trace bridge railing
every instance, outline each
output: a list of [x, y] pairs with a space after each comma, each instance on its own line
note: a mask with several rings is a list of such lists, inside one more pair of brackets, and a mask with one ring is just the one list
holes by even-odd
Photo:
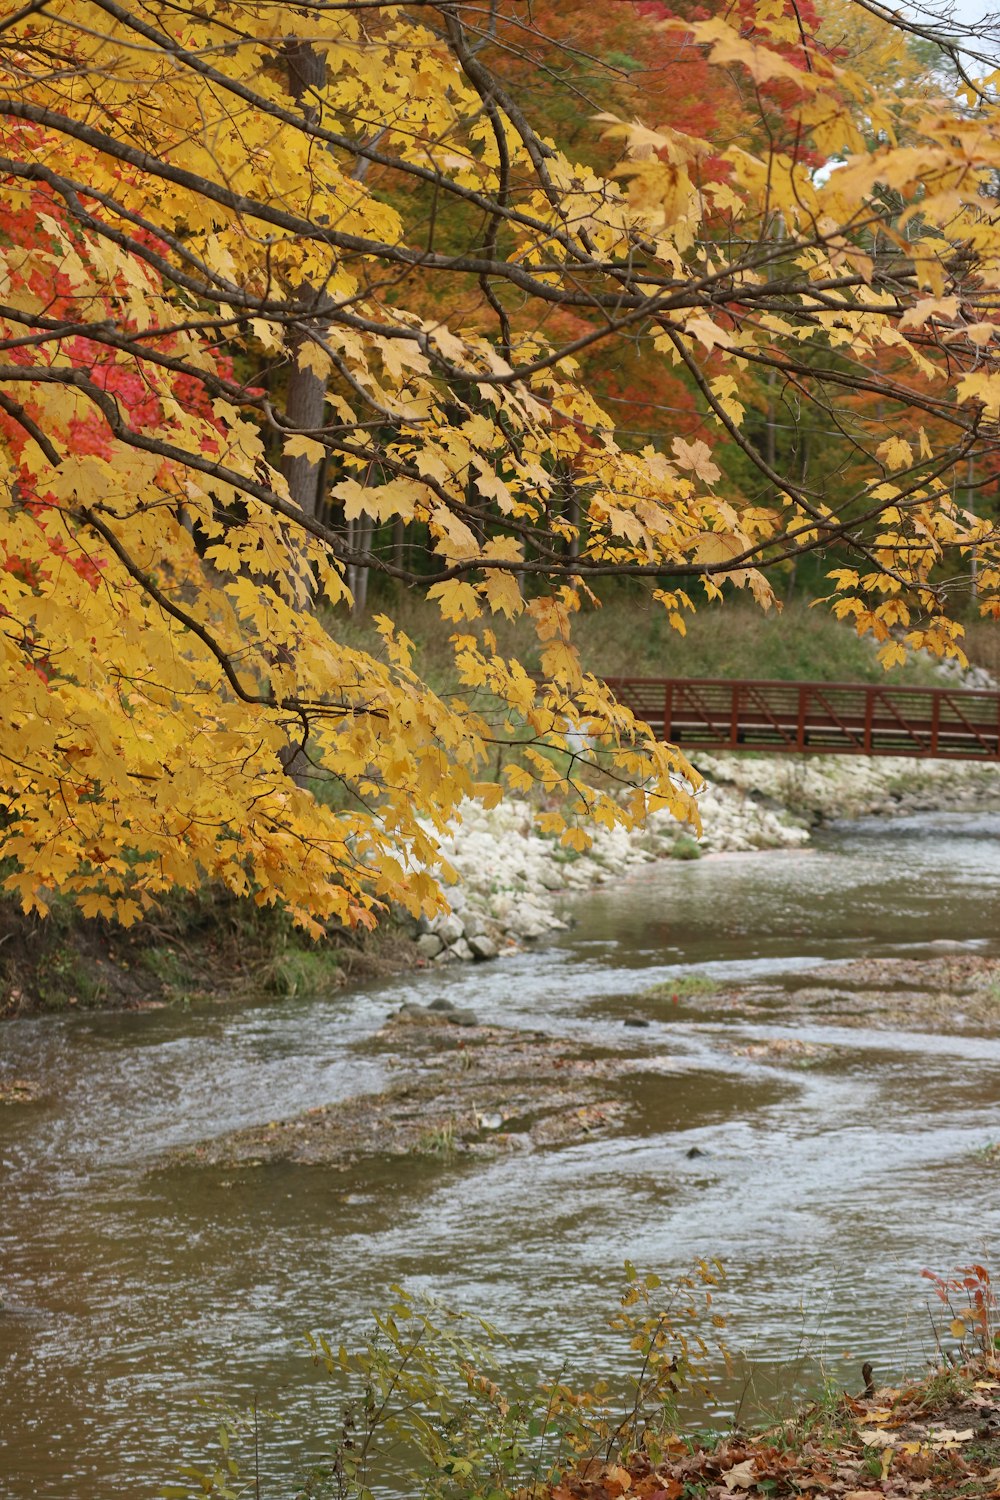
[[896, 687], [871, 684], [809, 683], [707, 679], [659, 679], [623, 677], [605, 679], [619, 700], [654, 728], [660, 737], [688, 749], [765, 750], [771, 752], [908, 756], [982, 760], [1000, 758], [1000, 693], [943, 688]]

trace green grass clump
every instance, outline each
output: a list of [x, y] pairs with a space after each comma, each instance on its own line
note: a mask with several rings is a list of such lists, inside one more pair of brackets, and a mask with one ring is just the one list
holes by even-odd
[[439, 1125], [428, 1129], [421, 1136], [415, 1148], [415, 1154], [449, 1157], [456, 1153], [456, 1126], [454, 1120], [447, 1120]]
[[265, 987], [268, 992], [283, 998], [321, 995], [339, 987], [343, 980], [340, 967], [334, 954], [328, 950], [290, 948], [273, 958], [269, 964], [265, 978]]
[[702, 857], [703, 851], [701, 846], [696, 839], [686, 834], [682, 834], [676, 838], [669, 852], [670, 858], [682, 860], [697, 860]]
[[672, 998], [676, 996], [681, 999], [718, 992], [720, 986], [718, 982], [705, 975], [693, 974], [674, 979], [666, 980], [644, 991], [643, 998], [653, 999]]
[[58, 944], [41, 959], [37, 971], [37, 994], [44, 1009], [57, 1011], [76, 1006], [87, 1008], [99, 1006], [104, 998], [104, 989], [99, 976], [94, 973], [84, 958], [68, 945]]

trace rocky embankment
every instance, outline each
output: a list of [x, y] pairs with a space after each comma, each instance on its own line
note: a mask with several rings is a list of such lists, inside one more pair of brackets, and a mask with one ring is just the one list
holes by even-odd
[[1000, 806], [1000, 766], [976, 763], [840, 757], [762, 757], [699, 755], [696, 761], [707, 784], [699, 799], [702, 831], [679, 825], [666, 811], [654, 814], [640, 832], [596, 827], [591, 849], [579, 854], [536, 832], [531, 804], [511, 798], [492, 811], [470, 801], [463, 806], [461, 819], [442, 842], [442, 854], [459, 875], [458, 883], [446, 889], [452, 911], [419, 923], [414, 934], [424, 963], [433, 964], [489, 959], [565, 926], [558, 913], [562, 896], [617, 879], [640, 864], [663, 858], [697, 858], [701, 855], [799, 847], [809, 842], [811, 828], [827, 820], [872, 815], [895, 816], [926, 809], [972, 811]]

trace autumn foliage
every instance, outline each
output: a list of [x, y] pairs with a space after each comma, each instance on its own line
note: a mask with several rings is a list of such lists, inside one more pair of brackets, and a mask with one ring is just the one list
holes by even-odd
[[[959, 100], [873, 88], [808, 5], [748, 0], [725, 13], [647, 3], [603, 8], [579, 78], [581, 6], [423, 7], [218, 0], [196, 7], [114, 0], [67, 0], [56, 9], [27, 4], [0, 22], [0, 368], [3, 837], [7, 887], [39, 911], [55, 889], [77, 896], [85, 912], [138, 919], [168, 888], [215, 880], [262, 903], [283, 902], [302, 923], [369, 921], [386, 901], [427, 908], [437, 900], [435, 835], [468, 796], [500, 797], [490, 775], [498, 745], [517, 744], [505, 782], [564, 794], [544, 826], [572, 847], [592, 820], [632, 823], [663, 802], [689, 817], [694, 773], [615, 702], [574, 653], [570, 624], [610, 576], [643, 578], [678, 630], [698, 598], [731, 587], [772, 605], [774, 572], [805, 552], [833, 550], [832, 607], [878, 637], [888, 666], [912, 646], [961, 655], [949, 580], [975, 545], [983, 608], [996, 608], [1000, 552], [992, 524], [956, 503], [956, 475], [992, 472], [1000, 399], [994, 344], [998, 246], [991, 196], [1000, 140], [989, 80], [968, 79]], [[411, 644], [382, 616], [378, 656], [344, 646], [337, 624], [370, 571], [427, 590], [454, 636], [454, 691], [433, 693], [413, 669]], [[762, 432], [782, 407], [836, 431], [837, 457], [820, 482]], [[539, 637], [541, 681], [498, 651], [488, 618], [529, 615]]]

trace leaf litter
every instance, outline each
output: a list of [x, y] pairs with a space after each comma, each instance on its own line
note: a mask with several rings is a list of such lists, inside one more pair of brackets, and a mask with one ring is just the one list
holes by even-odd
[[704, 1443], [679, 1436], [655, 1438], [655, 1458], [644, 1449], [608, 1464], [586, 1459], [545, 1492], [523, 1489], [514, 1500], [713, 1500], [779, 1496], [835, 1497], [839, 1500], [900, 1500], [926, 1496], [930, 1500], [1000, 1500], [1000, 1366], [995, 1355], [982, 1355], [957, 1368], [945, 1368], [901, 1389], [877, 1389], [872, 1396], [855, 1397], [845, 1392], [835, 1401], [817, 1402], [791, 1418], [753, 1433], [736, 1433]]

